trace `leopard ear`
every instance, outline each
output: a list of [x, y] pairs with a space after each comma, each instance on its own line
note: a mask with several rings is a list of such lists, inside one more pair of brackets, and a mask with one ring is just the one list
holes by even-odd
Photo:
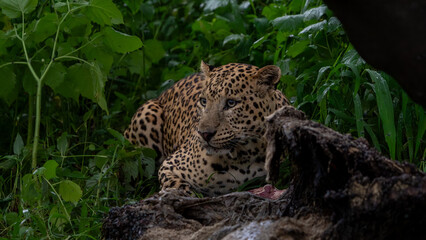
[[210, 71], [213, 70], [214, 67], [209, 65], [202, 60], [201, 62], [201, 66], [200, 67], [203, 74], [207, 77], [211, 76], [210, 75]]
[[278, 83], [280, 80], [281, 75], [281, 71], [279, 67], [272, 65], [268, 65], [258, 70], [257, 75], [256, 73], [255, 77], [257, 80], [259, 85], [263, 86], [272, 87], [274, 88]]

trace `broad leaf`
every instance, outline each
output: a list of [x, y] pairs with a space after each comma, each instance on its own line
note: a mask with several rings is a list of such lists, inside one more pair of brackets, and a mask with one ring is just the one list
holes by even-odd
[[53, 178], [57, 177], [56, 174], [56, 170], [59, 164], [55, 161], [54, 160], [50, 160], [46, 162], [45, 162], [43, 166], [45, 169], [44, 173], [43, 174], [46, 179], [49, 180]]
[[38, 2], [38, 0], [0, 0], [0, 7], [3, 14], [4, 14], [10, 18], [16, 18], [21, 16], [21, 14], [24, 14], [32, 12], [36, 7]]
[[52, 13], [47, 14], [38, 20], [33, 22], [32, 25], [33, 29], [31, 29], [30, 38], [32, 40], [37, 43], [42, 42], [42, 41], [56, 33], [57, 27], [58, 22], [57, 15]]
[[[104, 30], [104, 40], [106, 45], [110, 47], [113, 51], [120, 53], [124, 53], [131, 52], [138, 49], [138, 48], [142, 47], [142, 43], [140, 39], [139, 38], [135, 36], [131, 36], [121, 32], [117, 31], [110, 27], [109, 27]], [[152, 51], [148, 47], [147, 51]], [[156, 40], [151, 40], [154, 41]]]
[[89, 5], [86, 11], [85, 12], [86, 16], [90, 18], [93, 21], [101, 25], [123, 24], [123, 17], [121, 13], [114, 3], [110, 0], [91, 0]]
[[304, 40], [306, 41], [299, 41], [294, 44], [290, 46], [287, 52], [287, 55], [294, 58], [295, 57], [302, 53], [308, 46], [310, 42], [309, 40]]
[[157, 40], [151, 39], [144, 42], [144, 52], [149, 59], [154, 63], [158, 63], [165, 55], [166, 54], [165, 50], [164, 50], [161, 42]]
[[39, 187], [35, 184], [34, 177], [32, 174], [26, 174], [22, 179], [22, 185], [21, 194], [20, 196], [25, 202], [30, 203], [36, 202], [41, 196]]
[[125, 161], [122, 167], [124, 173], [125, 181], [125, 182], [129, 183], [132, 179], [136, 179], [138, 175], [139, 171], [139, 161]]
[[303, 27], [303, 22], [304, 16], [300, 14], [296, 14], [298, 15], [291, 15], [279, 17], [275, 19], [272, 21], [272, 25], [279, 30], [285, 32], [293, 32], [297, 30], [302, 27]]
[[106, 76], [103, 75], [98, 65], [94, 64], [91, 66], [85, 64], [78, 63], [71, 66], [68, 70], [66, 79], [60, 87], [56, 88], [59, 92], [65, 96], [75, 97], [76, 93], [78, 101], [78, 94], [79, 94], [96, 102], [103, 110], [107, 111], [107, 107], [105, 98], [103, 93], [106, 80]]
[[237, 42], [244, 38], [244, 35], [242, 34], [232, 34], [228, 36], [223, 40], [223, 45], [224, 47], [227, 43], [232, 42]]
[[325, 26], [327, 26], [327, 20], [323, 20], [323, 21], [310, 25], [306, 27], [301, 31], [300, 30], [299, 34], [310, 34], [318, 32], [324, 29]]
[[15, 155], [19, 155], [21, 154], [24, 147], [24, 143], [22, 138], [19, 133], [18, 133], [15, 139], [13, 147], [13, 151]]
[[68, 141], [67, 137], [68, 135], [65, 131], [57, 140], [57, 149], [60, 151], [61, 155], [61, 156], [65, 156], [65, 154], [68, 148]]
[[67, 71], [67, 70], [61, 63], [55, 62], [51, 65], [51, 66], [49, 70], [44, 79], [44, 83], [50, 87], [55, 91], [57, 91], [57, 89], [63, 82], [65, 78]]
[[207, 0], [205, 3], [204, 11], [213, 11], [217, 9], [218, 8], [227, 6], [230, 2], [230, 0]]
[[64, 180], [60, 182], [59, 191], [59, 193], [63, 200], [68, 201], [75, 203], [77, 203], [80, 199], [82, 196], [82, 191], [79, 185], [78, 185], [72, 181], [68, 180]]
[[317, 20], [319, 20], [325, 13], [327, 9], [327, 7], [325, 6], [321, 6], [314, 8], [310, 9], [303, 13], [304, 19], [304, 21]]

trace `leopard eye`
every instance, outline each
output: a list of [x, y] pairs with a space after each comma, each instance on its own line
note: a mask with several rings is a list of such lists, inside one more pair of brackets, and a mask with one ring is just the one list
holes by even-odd
[[204, 107], [205, 107], [207, 102], [206, 98], [200, 98], [200, 104]]
[[226, 106], [227, 108], [231, 108], [235, 106], [237, 103], [237, 101], [232, 99], [228, 99], [226, 102]]

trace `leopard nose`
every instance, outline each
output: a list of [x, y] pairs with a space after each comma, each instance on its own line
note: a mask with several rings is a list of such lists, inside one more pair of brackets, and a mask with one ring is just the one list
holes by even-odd
[[211, 140], [216, 133], [218, 131], [210, 132], [204, 132], [198, 131], [198, 132], [205, 141], [208, 142]]

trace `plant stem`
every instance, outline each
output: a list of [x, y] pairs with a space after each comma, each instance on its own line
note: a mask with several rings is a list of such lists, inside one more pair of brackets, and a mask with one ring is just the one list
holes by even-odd
[[29, 94], [29, 103], [28, 122], [27, 144], [28, 146], [31, 142], [31, 136], [33, 135], [34, 127], [33, 117], [34, 113], [34, 105], [33, 100], [34, 102], [34, 96], [31, 94]]
[[31, 166], [33, 171], [37, 166], [37, 153], [39, 137], [40, 126], [41, 112], [41, 93], [42, 85], [41, 81], [37, 81], [37, 85], [36, 102], [36, 118], [35, 123], [34, 140], [33, 145], [32, 160], [32, 164]]
[[25, 33], [25, 21], [24, 14], [22, 14], [22, 30], [21, 37], [18, 36], [16, 32], [16, 28], [15, 27], [15, 32], [22, 44], [24, 52], [28, 67], [34, 78], [36, 79], [37, 83], [36, 107], [36, 121], [34, 135], [32, 157], [32, 162], [31, 167], [33, 171], [36, 168], [37, 164], [37, 152], [39, 133], [40, 116], [41, 100], [41, 83], [40, 79], [33, 68], [31, 63], [31, 59], [29, 58], [24, 39]]

